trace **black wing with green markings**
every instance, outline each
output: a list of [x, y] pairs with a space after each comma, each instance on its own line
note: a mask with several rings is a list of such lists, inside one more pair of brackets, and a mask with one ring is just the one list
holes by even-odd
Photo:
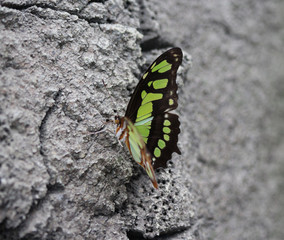
[[172, 110], [176, 109], [178, 105], [178, 100], [176, 78], [177, 71], [182, 61], [182, 52], [180, 48], [172, 48], [161, 55], [154, 61], [142, 77], [133, 94], [128, 105], [125, 116], [129, 118], [134, 124], [143, 138], [148, 150], [153, 156], [152, 163], [154, 168], [162, 167], [166, 167], [166, 163], [170, 159], [173, 152], [180, 154], [182, 154], [177, 146], [180, 122], [177, 115], [169, 112]]

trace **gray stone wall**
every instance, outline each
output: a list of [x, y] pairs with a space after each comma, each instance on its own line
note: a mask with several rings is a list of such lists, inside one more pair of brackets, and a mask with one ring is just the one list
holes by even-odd
[[[282, 240], [284, 235], [284, 159], [284, 5], [282, 0], [264, 1], [255, 0], [233, 1], [196, 1], [180, 0], [176, 1], [116, 0], [93, 1], [1, 0], [0, 9], [0, 239], [204, 239], [264, 239]], [[114, 110], [123, 115], [132, 92], [144, 70], [159, 54], [173, 46], [181, 47], [185, 56], [177, 79], [179, 87], [179, 112], [181, 123], [179, 146], [183, 155], [174, 155], [167, 168], [157, 171], [160, 190], [154, 189], [145, 173], [136, 164], [126, 150], [119, 145], [114, 135], [115, 126], [106, 123], [106, 119], [114, 118]]]

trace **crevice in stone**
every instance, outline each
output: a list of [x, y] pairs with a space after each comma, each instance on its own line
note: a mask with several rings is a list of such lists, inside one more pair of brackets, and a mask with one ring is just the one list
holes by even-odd
[[49, 108], [46, 112], [45, 116], [43, 118], [39, 127], [39, 131], [40, 149], [40, 153], [44, 158], [45, 156], [43, 146], [44, 139], [45, 135], [45, 131], [46, 123], [48, 119], [57, 106], [57, 105], [59, 102], [59, 98], [61, 95], [62, 91], [60, 88], [56, 93], [53, 99], [54, 99], [54, 104], [50, 107]]
[[[19, 231], [24, 225], [29, 218], [29, 216], [40, 208], [47, 197], [48, 195], [56, 192], [60, 192], [64, 190], [64, 186], [60, 184], [57, 183], [52, 185], [50, 184], [47, 185], [47, 191], [44, 197], [40, 199], [33, 199], [33, 201], [28, 213], [25, 214], [25, 221], [24, 221], [19, 225], [15, 228], [11, 229], [7, 229], [5, 226], [5, 219], [0, 225], [0, 239], [7, 240], [5, 239], [13, 240], [20, 239], [18, 235]], [[48, 167], [46, 163], [46, 156], [43, 149], [43, 145], [45, 134], [45, 126], [47, 121], [49, 117], [57, 106], [62, 90], [58, 90], [54, 96], [54, 104], [47, 110], [45, 115], [40, 124], [39, 129], [40, 151], [40, 153], [43, 157], [43, 161], [46, 167], [48, 173], [50, 177], [50, 175]], [[32, 238], [28, 238], [24, 237], [23, 239], [30, 239]], [[31, 239], [35, 239], [37, 238], [33, 238]]]
[[[25, 220], [20, 223], [17, 227], [13, 228], [10, 229], [6, 227], [6, 219], [4, 219], [0, 225], [0, 239], [7, 240], [5, 239], [14, 240], [19, 239], [19, 235], [18, 234], [20, 229], [23, 227], [30, 215], [42, 206], [42, 204], [50, 193], [61, 191], [65, 188], [59, 184], [54, 184], [56, 185], [47, 185], [47, 191], [44, 197], [40, 199], [33, 199], [32, 203], [28, 211], [25, 215]], [[44, 118], [43, 118], [39, 127], [39, 135], [40, 149], [40, 153], [43, 157], [43, 161], [46, 167], [47, 172], [50, 176], [49, 170], [46, 163], [46, 156], [43, 149], [44, 138], [45, 136], [45, 131], [46, 123], [49, 117], [57, 106], [62, 91], [61, 89], [56, 92], [56, 93], [53, 98], [54, 100], [54, 104], [50, 107], [48, 109], [45, 114]], [[31, 191], [33, 192], [33, 188]]]
[[[60, 184], [57, 183], [53, 185], [47, 185], [47, 192], [45, 196], [44, 197], [33, 202], [27, 214], [25, 215], [26, 219], [16, 228], [10, 231], [10, 229], [5, 229], [5, 235], [7, 232], [7, 236], [10, 236], [11, 233], [13, 233], [14, 238], [7, 238], [7, 240], [19, 239], [18, 232], [19, 234], [19, 232], [25, 224], [29, 217], [33, 212], [35, 212], [40, 209], [44, 202], [50, 194], [58, 192], [62, 192], [64, 190], [64, 186], [63, 186]], [[21, 238], [22, 240], [29, 239], [39, 239], [35, 237], [37, 236], [36, 233], [34, 238], [33, 234], [34, 236], [34, 233], [31, 233], [29, 234], [23, 238]], [[0, 228], [1, 230], [1, 226]]]
[[[0, 232], [4, 234], [0, 234], [1, 239], [7, 239], [11, 240], [15, 239], [19, 239], [18, 232], [19, 234], [19, 229], [21, 229], [31, 214], [42, 206], [42, 204], [50, 193], [57, 192], [57, 191], [61, 191], [65, 188], [60, 184], [50, 185], [51, 184], [47, 185], [47, 191], [44, 197], [40, 199], [34, 199], [28, 213], [25, 214], [26, 219], [20, 225], [13, 229], [9, 229], [5, 228], [5, 221], [0, 224]], [[50, 107], [49, 108], [46, 113], [40, 124], [39, 129], [40, 151], [40, 153], [43, 157], [43, 161], [46, 167], [48, 173], [50, 177], [50, 175], [46, 162], [46, 157], [44, 153], [43, 146], [43, 144], [44, 140], [43, 140], [45, 133], [45, 126], [48, 119], [56, 107], [58, 103], [62, 90], [58, 90], [54, 96], [54, 104]], [[4, 237], [8, 236], [8, 238]], [[22, 238], [25, 239], [27, 238]]]
[[[48, 184], [47, 187], [47, 191], [46, 195], [42, 198], [35, 201], [33, 201], [33, 203], [29, 210], [29, 211], [26, 215], [26, 219], [28, 219], [29, 215], [35, 211], [40, 208], [45, 200], [50, 194], [58, 192], [62, 192], [64, 190], [64, 186], [58, 183], [52, 185]], [[21, 229], [21, 226], [26, 222], [24, 222], [17, 228]]]
[[[115, 21], [109, 17], [106, 17], [104, 20], [99, 18], [100, 17], [95, 17], [87, 18], [80, 15], [90, 4], [95, 3], [100, 3], [104, 4], [107, 0], [90, 0], [85, 6], [78, 11], [78, 13], [71, 13], [73, 14], [77, 16], [78, 16], [79, 19], [82, 19], [86, 21], [90, 24], [92, 23], [103, 24], [110, 24], [115, 23]], [[107, 12], [111, 15], [109, 12], [109, 11]]]
[[54, 103], [46, 112], [44, 117], [43, 118], [39, 127], [39, 132], [40, 150], [40, 154], [42, 155], [43, 159], [43, 163], [44, 163], [46, 167], [47, 173], [48, 173], [50, 177], [51, 175], [47, 162], [47, 157], [45, 153], [44, 146], [44, 141], [46, 128], [46, 124], [48, 119], [52, 113], [53, 113], [59, 102], [59, 99], [63, 90], [59, 89], [54, 96]]
[[89, 0], [87, 4], [90, 4], [95, 2], [96, 3], [104, 3], [108, 0], [90, 0], [90, 2]]
[[[47, 186], [48, 190], [46, 194], [43, 198], [36, 200], [34, 200], [28, 212], [28, 213], [25, 214], [25, 221], [21, 222], [16, 228], [12, 228], [10, 229], [6, 228], [6, 220], [3, 221], [0, 225], [0, 239], [3, 240], [16, 240], [20, 239], [19, 236], [19, 232], [23, 227], [31, 214], [36, 211], [40, 208], [47, 197], [50, 193], [54, 192], [53, 188], [55, 187], [53, 185], [51, 191], [49, 187], [48, 188]], [[29, 239], [38, 239], [33, 237], [34, 234], [32, 233], [30, 234], [29, 234], [23, 238], [21, 238], [22, 240]]]
[[47, 192], [49, 193], [62, 192], [64, 190], [64, 186], [59, 183], [54, 183], [56, 184], [48, 184], [47, 187]]
[[174, 45], [169, 42], [161, 38], [161, 36], [157, 35], [153, 37], [147, 37], [149, 38], [145, 40], [140, 44], [142, 51], [143, 52], [147, 52], [156, 49], [162, 49], [171, 47]]
[[[152, 26], [151, 23], [156, 21], [156, 17], [154, 13], [150, 11], [149, 12], [149, 7], [144, 3], [146, 2], [142, 0], [138, 0], [137, 2], [139, 6], [140, 10], [139, 13], [140, 13], [138, 17], [140, 22], [140, 27], [137, 31], [141, 32], [144, 36], [141, 43], [140, 44], [142, 51], [143, 52], [147, 52], [156, 49], [162, 49], [172, 47], [173, 45], [172, 43], [161, 37], [160, 33], [155, 30]], [[148, 21], [145, 21], [149, 19], [150, 19], [150, 25]]]
[[128, 232], [127, 230], [127, 236], [129, 240], [144, 240], [147, 238], [144, 238], [142, 233], [138, 231], [133, 230], [129, 230]]
[[[179, 227], [181, 228], [173, 229], [168, 230], [170, 231], [165, 232], [161, 232], [158, 238], [159, 239], [168, 239], [169, 237], [173, 237], [178, 234], [183, 233], [181, 232], [185, 231], [191, 227]], [[144, 237], [142, 232], [133, 230], [128, 230], [127, 232], [127, 236], [129, 240], [141, 240], [152, 239], [156, 239], [156, 237], [150, 238], [152, 237]]]
[[181, 228], [171, 229], [168, 231], [163, 233], [163, 232], [160, 234], [159, 239], [164, 239], [162, 238], [168, 239], [166, 238], [172, 237], [172, 238], [177, 235], [191, 228], [189, 227], [179, 227]]
[[0, 223], [0, 239], [3, 240], [17, 240], [18, 238], [17, 230], [16, 232], [15, 229], [7, 229], [6, 226], [6, 219]]
[[[57, 8], [55, 5], [50, 5], [45, 3], [35, 4], [25, 4], [21, 5], [13, 3], [4, 3], [0, 5], [0, 6], [7, 7], [7, 8], [21, 11], [26, 10], [33, 7], [45, 9], [50, 9], [59, 12], [65, 12], [70, 14], [71, 15], [76, 15], [79, 19], [84, 20], [90, 24], [92, 23], [103, 24], [110, 24], [115, 22], [112, 19], [108, 18], [107, 18], [104, 20], [95, 17], [90, 19], [81, 16], [80, 13], [86, 6], [84, 8], [74, 11], [70, 10], [62, 9]], [[31, 13], [40, 18], [42, 18], [42, 17], [34, 12], [32, 12]], [[103, 3], [106, 1], [91, 1], [93, 2], [99, 2]], [[87, 3], [90, 4], [91, 2], [90, 0], [90, 2]]]
[[36, 6], [34, 7], [49, 8], [55, 10], [56, 10], [54, 6], [55, 5], [49, 5], [45, 3], [37, 4], [25, 4], [25, 3], [21, 5], [19, 4], [13, 3], [9, 3], [9, 2], [7, 3], [2, 3], [1, 6], [6, 7], [12, 9], [18, 10], [20, 11], [25, 10], [31, 7]]

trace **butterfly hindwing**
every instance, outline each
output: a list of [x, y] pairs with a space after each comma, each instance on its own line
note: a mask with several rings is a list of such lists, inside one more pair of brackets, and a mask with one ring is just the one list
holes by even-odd
[[171, 158], [172, 153], [175, 152], [181, 154], [177, 146], [178, 134], [180, 133], [178, 116], [168, 112], [178, 107], [178, 102], [176, 76], [177, 70], [181, 63], [182, 59], [182, 51], [178, 48], [174, 48], [167, 51], [160, 56], [153, 62], [145, 73], [137, 86], [129, 103], [125, 116], [131, 120], [143, 139], [148, 149], [155, 161], [152, 162], [154, 168], [165, 167], [167, 160]]
[[177, 114], [168, 113], [164, 113], [153, 118], [151, 130], [149, 135], [148, 140], [146, 145], [149, 151], [153, 156], [153, 160], [152, 164], [154, 169], [161, 167], [166, 167], [166, 162], [170, 159], [173, 152], [181, 153], [177, 145], [178, 139], [178, 135], [180, 132], [179, 128], [180, 124]]
[[126, 142], [126, 144], [135, 161], [145, 169], [152, 182], [154, 187], [158, 189], [158, 185], [156, 180], [154, 171], [152, 165], [152, 158], [151, 154], [145, 144], [145, 143], [141, 137], [141, 136], [137, 129], [133, 124], [131, 121], [126, 118], [125, 117], [124, 121], [127, 121], [127, 128], [128, 128], [127, 132], [128, 136]]

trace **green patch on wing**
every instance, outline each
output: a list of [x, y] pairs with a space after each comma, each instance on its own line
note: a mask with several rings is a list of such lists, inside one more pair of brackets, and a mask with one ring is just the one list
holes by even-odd
[[164, 141], [161, 139], [159, 139], [158, 144], [159, 148], [161, 149], [165, 148], [166, 144], [165, 141]]
[[168, 79], [161, 79], [159, 80], [155, 80], [153, 84], [154, 89], [158, 90], [156, 89], [162, 89], [166, 87], [168, 83]]
[[141, 161], [141, 154], [140, 147], [138, 147], [142, 144], [139, 144], [139, 136], [135, 135], [135, 133], [131, 131], [129, 133], [129, 143], [131, 151], [131, 153], [134, 159], [137, 163], [140, 163]]
[[144, 98], [142, 102], [142, 106], [147, 103], [150, 102], [155, 101], [161, 99], [162, 99], [163, 95], [162, 93], [148, 93]]
[[153, 103], [151, 102], [149, 102], [141, 106], [140, 107], [138, 110], [137, 114], [137, 118], [140, 118], [147, 115], [152, 113], [153, 109]]
[[171, 124], [171, 122], [170, 121], [166, 119], [165, 121], [164, 119], [164, 124], [162, 125], [166, 126], [170, 126]]
[[146, 143], [144, 144], [147, 144], [149, 135], [151, 129], [151, 125], [152, 123], [153, 117], [148, 117], [150, 118], [147, 118], [141, 121], [135, 123], [134, 125], [142, 137], [144, 142]]
[[158, 158], [161, 156], [161, 151], [157, 146], [154, 151], [154, 155], [157, 159]]
[[172, 65], [173, 64], [168, 63], [167, 60], [163, 60], [163, 61], [159, 63], [159, 64], [154, 67], [152, 66], [153, 67], [152, 72], [153, 73], [157, 71], [160, 73], [162, 73], [166, 72], [171, 69]]
[[167, 134], [162, 135], [164, 136], [165, 141], [169, 141], [170, 139], [169, 135]]

